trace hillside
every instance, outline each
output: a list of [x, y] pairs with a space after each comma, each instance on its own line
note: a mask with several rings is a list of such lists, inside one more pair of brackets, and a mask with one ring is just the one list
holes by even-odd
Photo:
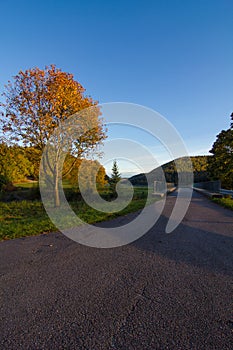
[[[171, 162], [166, 163], [161, 167], [153, 169], [153, 170], [146, 174], [142, 173], [129, 178], [130, 182], [134, 185], [147, 185], [147, 177], [148, 179], [149, 185], [152, 185], [155, 180], [162, 180], [163, 176], [162, 171], [164, 172], [165, 176], [167, 182], [177, 183], [177, 173], [176, 166], [174, 161], [169, 161]], [[194, 182], [200, 182], [209, 180], [209, 176], [207, 170], [207, 160], [209, 156], [193, 156], [195, 157], [190, 157], [193, 167], [194, 178]], [[176, 160], [181, 168], [185, 169], [185, 158], [180, 158]]]

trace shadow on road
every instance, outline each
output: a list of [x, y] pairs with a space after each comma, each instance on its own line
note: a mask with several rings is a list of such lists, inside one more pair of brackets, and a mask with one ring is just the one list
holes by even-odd
[[145, 235], [140, 239], [131, 244], [141, 250], [149, 251], [169, 259], [209, 270], [214, 272], [233, 276], [233, 213], [229, 210], [223, 208], [199, 195], [194, 193], [191, 205], [183, 221], [176, 230], [169, 234], [165, 234], [165, 229], [171, 209], [165, 211], [153, 228]]

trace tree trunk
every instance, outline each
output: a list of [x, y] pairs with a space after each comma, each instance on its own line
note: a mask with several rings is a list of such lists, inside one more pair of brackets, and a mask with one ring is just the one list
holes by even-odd
[[59, 188], [59, 182], [58, 171], [56, 168], [55, 172], [54, 185], [54, 205], [55, 209], [56, 207], [60, 207], [60, 203]]

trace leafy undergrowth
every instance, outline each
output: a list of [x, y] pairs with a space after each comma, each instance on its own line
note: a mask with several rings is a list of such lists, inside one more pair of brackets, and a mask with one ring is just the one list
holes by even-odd
[[213, 201], [218, 204], [219, 204], [224, 207], [229, 209], [233, 210], [233, 199], [231, 198], [214, 198]]
[[[0, 240], [10, 239], [57, 231], [56, 226], [52, 223], [45, 210], [41, 201], [37, 200], [33, 201], [26, 200], [24, 201], [0, 202]], [[112, 219], [119, 216], [125, 215], [131, 212], [134, 212], [143, 208], [146, 202], [146, 195], [145, 198], [137, 198], [131, 201], [131, 203], [122, 210], [115, 213], [105, 213], [94, 209], [88, 206], [83, 200], [70, 202], [71, 207], [81, 220], [88, 223], [95, 223]], [[78, 223], [65, 216], [61, 218], [65, 227], [72, 227], [74, 223]], [[151, 203], [155, 200], [151, 198], [148, 203]]]

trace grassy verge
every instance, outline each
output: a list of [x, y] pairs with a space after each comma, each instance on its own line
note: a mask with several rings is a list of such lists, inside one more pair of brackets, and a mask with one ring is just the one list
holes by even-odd
[[[56, 231], [57, 229], [49, 218], [40, 200], [24, 200], [22, 201], [0, 202], [0, 240], [16, 238]], [[88, 223], [94, 223], [112, 219], [119, 216], [125, 215], [131, 212], [134, 212], [141, 209], [145, 206], [147, 197], [147, 190], [139, 189], [135, 189], [135, 193], [134, 198], [129, 205], [122, 210], [116, 213], [105, 213], [94, 209], [88, 206], [83, 200], [75, 201], [70, 201], [70, 204], [75, 213], [84, 221]], [[155, 200], [151, 197], [150, 202], [151, 203]]]
[[214, 198], [213, 201], [218, 204], [219, 204], [224, 207], [229, 209], [233, 210], [233, 199], [231, 198]]
[[38, 186], [38, 181], [28, 181], [26, 182], [22, 182], [14, 183], [14, 186], [19, 188], [20, 189], [26, 189], [35, 188], [33, 187]]

